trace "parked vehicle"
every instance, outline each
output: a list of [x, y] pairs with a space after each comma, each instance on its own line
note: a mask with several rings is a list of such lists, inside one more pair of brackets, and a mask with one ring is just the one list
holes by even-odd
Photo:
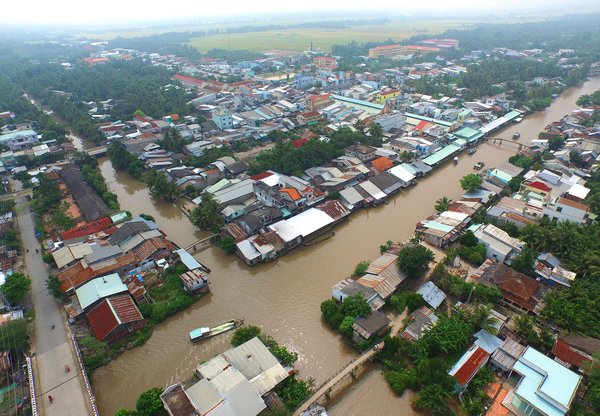
[[478, 162], [474, 165], [474, 169], [477, 170], [481, 170], [485, 165], [485, 163], [481, 161], [479, 162]]
[[520, 137], [521, 136], [519, 132], [515, 133], [514, 133], [512, 137], [513, 140], [518, 140]]
[[477, 149], [473, 147], [474, 148], [469, 148], [467, 152], [470, 156], [471, 155], [475, 153]]

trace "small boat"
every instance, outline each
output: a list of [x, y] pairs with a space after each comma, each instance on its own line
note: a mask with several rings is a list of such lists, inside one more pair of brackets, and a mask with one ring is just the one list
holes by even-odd
[[518, 117], [513, 120], [517, 123], [520, 123], [523, 119], [523, 117]]
[[519, 132], [515, 133], [514, 133], [512, 137], [513, 140], [518, 140], [520, 137], [521, 136]]
[[485, 165], [485, 163], [481, 161], [479, 162], [478, 162], [474, 165], [474, 169], [477, 170], [481, 170]]
[[456, 165], [458, 164], [458, 159], [459, 161], [458, 157], [454, 157], [453, 160], [453, 164]]
[[203, 327], [197, 328], [189, 332], [190, 340], [194, 342], [212, 337], [236, 328], [242, 325], [244, 321], [243, 320], [231, 320], [221, 325], [214, 327], [215, 328]]
[[477, 149], [473, 147], [474, 148], [469, 148], [467, 152], [470, 156], [471, 155], [475, 153]]

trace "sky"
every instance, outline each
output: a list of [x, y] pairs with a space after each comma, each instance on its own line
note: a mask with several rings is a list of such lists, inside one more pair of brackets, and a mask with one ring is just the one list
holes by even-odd
[[499, 11], [520, 13], [540, 9], [544, 10], [572, 8], [573, 13], [582, 11], [577, 4], [600, 9], [600, 0], [429, 0], [422, 2], [411, 0], [377, 0], [373, 3], [360, 0], [303, 0], [299, 1], [279, 0], [179, 0], [171, 2], [152, 0], [139, 1], [133, 0], [103, 0], [99, 1], [79, 0], [4, 0], [0, 11], [0, 22], [8, 24], [56, 25], [117, 24], [129, 21], [154, 21], [173, 19], [209, 19], [213, 17], [264, 15], [279, 13], [288, 13], [330, 11], [344, 12], [373, 11], [391, 12], [398, 15], [425, 12], [441, 12], [445, 10], [460, 13], [486, 13]]

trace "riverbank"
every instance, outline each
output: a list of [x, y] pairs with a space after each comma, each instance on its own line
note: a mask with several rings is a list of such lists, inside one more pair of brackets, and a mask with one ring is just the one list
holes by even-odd
[[[169, 319], [154, 331], [152, 338], [143, 346], [123, 353], [118, 359], [94, 372], [93, 383], [99, 406], [103, 414], [112, 414], [120, 406], [133, 406], [135, 398], [143, 391], [157, 384], [166, 385], [180, 379], [191, 372], [197, 363], [224, 351], [230, 335], [208, 340], [200, 346], [189, 344], [187, 333], [201, 322], [222, 322], [232, 316], [241, 316], [257, 325], [300, 354], [297, 366], [301, 373], [314, 378], [319, 385], [356, 355], [339, 335], [332, 334], [320, 317], [319, 304], [341, 276], [349, 275], [356, 264], [363, 260], [374, 259], [379, 255], [378, 246], [389, 239], [405, 239], [414, 233], [415, 224], [430, 212], [437, 199], [444, 195], [457, 200], [463, 193], [459, 185], [459, 179], [472, 171], [473, 162], [483, 161], [489, 166], [499, 165], [517, 151], [511, 146], [483, 143], [475, 155], [462, 157], [458, 165], [446, 164], [420, 181], [419, 185], [391, 198], [388, 205], [359, 211], [336, 229], [336, 236], [320, 243], [297, 250], [274, 262], [248, 268], [240, 259], [224, 255], [218, 247], [209, 247], [195, 256], [211, 266], [211, 293], [183, 312]], [[173, 206], [152, 200], [144, 184], [114, 170], [107, 159], [103, 157], [100, 161], [100, 168], [111, 191], [117, 194], [123, 208], [135, 215], [144, 212], [153, 216], [161, 228], [180, 246], [185, 246], [208, 235], [194, 229], [181, 211]], [[371, 413], [413, 415], [410, 405], [411, 394], [406, 393], [400, 398], [396, 397], [378, 372], [371, 370], [357, 385], [349, 387], [344, 399], [333, 403], [329, 413], [334, 416]], [[512, 125], [501, 133], [509, 138], [517, 131], [521, 132], [521, 142], [528, 143], [549, 123], [570, 112], [579, 96], [600, 89], [600, 79], [596, 78], [566, 92], [554, 102], [548, 110], [532, 114], [520, 123]]]

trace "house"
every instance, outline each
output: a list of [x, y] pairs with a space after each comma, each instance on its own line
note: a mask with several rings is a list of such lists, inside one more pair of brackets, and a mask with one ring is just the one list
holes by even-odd
[[332, 287], [332, 297], [337, 301], [342, 302], [349, 296], [362, 295], [370, 306], [372, 310], [379, 310], [386, 303], [373, 288], [364, 286], [350, 278], [346, 278]]
[[129, 293], [107, 297], [86, 313], [93, 335], [100, 341], [111, 343], [123, 338], [144, 327], [146, 322]]
[[415, 184], [416, 178], [415, 180], [415, 175], [404, 166], [398, 165], [387, 170], [387, 172], [397, 178], [400, 182], [403, 187], [407, 187], [411, 185]]
[[197, 366], [196, 373], [200, 380], [185, 388], [179, 383], [169, 386], [160, 396], [169, 415], [174, 416], [206, 415], [257, 416], [267, 408], [265, 401], [270, 392], [288, 377], [288, 373], [277, 359], [259, 339], [255, 337], [237, 347], [228, 350]]
[[446, 294], [440, 289], [432, 282], [428, 281], [419, 288], [416, 293], [420, 294], [428, 305], [430, 305], [433, 309], [437, 309], [439, 307], [446, 297]]
[[400, 336], [402, 336], [410, 341], [417, 341], [425, 332], [431, 328], [438, 322], [439, 318], [434, 314], [433, 310], [424, 306], [410, 314], [411, 323], [408, 324]]
[[97, 220], [108, 215], [112, 212], [101, 197], [90, 184], [85, 181], [79, 168], [70, 164], [64, 167], [60, 171], [61, 178], [67, 186], [83, 215], [88, 222]]
[[389, 253], [385, 253], [369, 264], [365, 274], [356, 281], [363, 286], [374, 289], [379, 295], [384, 300], [388, 299], [391, 295], [399, 286], [406, 277], [400, 270], [397, 263], [398, 256]]
[[467, 226], [471, 219], [468, 214], [452, 211], [446, 211], [439, 214], [435, 214], [419, 222], [416, 227], [416, 234], [426, 242], [440, 248], [444, 248], [459, 238], [460, 234]]
[[521, 253], [523, 249], [524, 243], [518, 239], [511, 237], [508, 233], [492, 224], [484, 224], [486, 225], [481, 225], [475, 230], [474, 235], [478, 238], [480, 242], [484, 244], [486, 248], [486, 257], [500, 262], [504, 262], [509, 259], [514, 255]]
[[555, 360], [566, 366], [567, 368], [572, 367], [583, 373], [587, 373], [591, 370], [592, 366], [597, 367], [599, 364], [595, 356], [600, 350], [600, 340], [595, 338], [576, 334], [569, 334], [564, 336], [559, 336], [556, 340], [552, 350]]
[[93, 279], [76, 289], [75, 293], [82, 311], [86, 312], [100, 301], [108, 297], [122, 293], [126, 293], [128, 290], [127, 286], [122, 282], [118, 274], [115, 273]]
[[311, 95], [307, 97], [306, 102], [306, 109], [309, 111], [315, 111], [320, 110], [328, 106], [334, 102], [334, 101], [330, 94], [326, 94], [316, 95]]
[[458, 392], [463, 392], [467, 388], [469, 383], [483, 366], [487, 363], [490, 357], [490, 354], [482, 348], [476, 345], [472, 345], [469, 349], [455, 364], [448, 373], [451, 376], [455, 378]]
[[549, 253], [541, 253], [536, 259], [534, 266], [535, 273], [545, 282], [552, 287], [556, 285], [570, 286], [576, 277], [576, 273], [567, 270], [560, 266], [560, 260], [551, 254]]
[[548, 289], [538, 281], [523, 274], [503, 264], [487, 259], [470, 278], [471, 281], [489, 286], [497, 286], [502, 294], [502, 302], [508, 305], [528, 312], [539, 313], [543, 305], [543, 299]]
[[310, 125], [317, 123], [323, 119], [323, 117], [320, 113], [315, 110], [313, 110], [304, 112], [298, 114], [297, 118], [298, 122], [301, 126]]
[[345, 150], [345, 155], [347, 156], [356, 158], [363, 162], [369, 161], [375, 158], [377, 149], [373, 147], [358, 143], [348, 146]]
[[15, 151], [23, 150], [39, 143], [40, 141], [40, 136], [33, 130], [16, 130], [11, 132], [0, 134], [0, 145], [7, 146], [10, 150]]
[[517, 361], [525, 351], [526, 347], [520, 344], [516, 341], [510, 338], [506, 338], [503, 343], [491, 356], [490, 365], [494, 368], [506, 373], [510, 372]]
[[560, 197], [555, 201], [550, 203], [544, 207], [543, 213], [543, 217], [560, 222], [568, 221], [580, 224], [588, 223], [590, 207], [587, 205], [564, 197]]
[[387, 331], [390, 321], [385, 314], [379, 311], [373, 311], [366, 317], [357, 317], [352, 327], [353, 331], [352, 338], [356, 343], [359, 343], [370, 340], [374, 336], [382, 336]]
[[388, 196], [392, 195], [400, 191], [404, 183], [399, 179], [397, 177], [386, 172], [384, 172], [370, 178], [370, 182], [374, 184], [376, 187], [382, 191]]
[[233, 119], [232, 114], [229, 110], [219, 107], [212, 111], [211, 112], [211, 119], [220, 130], [230, 129], [233, 128]]
[[183, 273], [179, 276], [185, 290], [191, 294], [195, 294], [199, 292], [204, 292], [208, 291], [208, 273], [201, 268], [196, 268]]
[[337, 59], [333, 58], [334, 57], [322, 56], [315, 56], [313, 59], [313, 64], [319, 69], [330, 71], [332, 71], [337, 68], [338, 64]]
[[515, 364], [511, 374], [519, 379], [515, 388], [510, 390], [503, 403], [508, 409], [519, 415], [526, 415], [563, 416], [568, 413], [581, 381], [582, 377], [531, 347], [528, 347]]

